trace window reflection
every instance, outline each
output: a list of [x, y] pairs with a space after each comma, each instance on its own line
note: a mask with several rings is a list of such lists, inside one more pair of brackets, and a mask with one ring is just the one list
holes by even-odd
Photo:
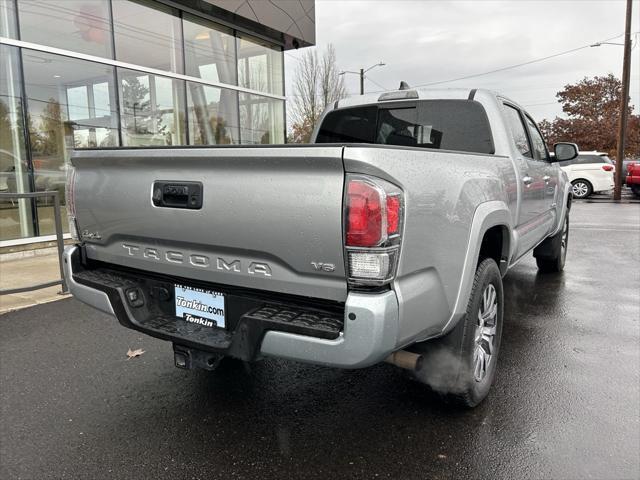
[[237, 38], [238, 66], [238, 70], [239, 86], [273, 94], [282, 95], [284, 90], [283, 75], [282, 51], [278, 48], [259, 43], [257, 40], [253, 40], [246, 37]]
[[113, 0], [114, 33], [116, 48], [116, 60], [167, 71], [182, 73], [181, 25], [179, 17], [174, 15], [171, 8], [147, 1]]
[[197, 84], [189, 82], [187, 86], [188, 90], [188, 105], [190, 132], [189, 143], [197, 145], [206, 144], [238, 144], [239, 133], [238, 124], [238, 95], [235, 91]]
[[184, 82], [164, 77], [128, 70], [119, 69], [120, 91], [122, 107], [121, 112], [123, 135], [123, 143], [127, 146], [172, 145], [183, 145], [186, 141], [184, 112]]
[[277, 144], [284, 143], [284, 102], [280, 100], [248, 94], [240, 93], [240, 112], [241, 142], [244, 144]]
[[527, 116], [525, 116], [526, 121], [530, 132], [533, 149], [534, 158], [538, 160], [542, 160], [546, 161], [548, 159], [548, 155], [546, 145], [544, 140], [539, 132], [538, 128], [533, 121]]
[[[29, 111], [28, 124], [34, 174], [34, 186], [36, 191], [57, 190], [64, 205], [64, 188], [70, 149], [76, 147], [105, 147], [118, 145], [117, 118], [113, 108], [115, 104], [114, 73], [112, 67], [71, 58], [23, 49], [23, 59], [26, 93]], [[39, 199], [37, 216], [41, 234], [54, 234], [52, 199]]]
[[518, 111], [509, 105], [503, 104], [503, 110], [506, 116], [506, 119], [509, 125], [516, 147], [521, 154], [527, 157], [532, 158], [531, 148], [530, 147], [526, 132]]
[[211, 23], [185, 13], [183, 21], [183, 30], [184, 34], [186, 74], [212, 81], [236, 85], [237, 81], [235, 55], [235, 39], [231, 30]]
[[16, 19], [15, 4], [13, 0], [0, 0], [0, 36], [8, 38], [17, 38], [17, 30]]
[[[0, 45], [0, 192], [7, 193], [26, 193], [30, 191], [30, 182], [24, 137], [24, 113], [22, 107], [18, 63], [18, 48]], [[0, 204], [0, 240], [30, 237], [34, 234], [31, 203], [28, 199], [1, 199]]]
[[22, 40], [103, 57], [112, 58], [111, 26], [109, 18], [109, 8], [107, 0], [20, 0], [18, 4], [20, 19], [20, 31]]

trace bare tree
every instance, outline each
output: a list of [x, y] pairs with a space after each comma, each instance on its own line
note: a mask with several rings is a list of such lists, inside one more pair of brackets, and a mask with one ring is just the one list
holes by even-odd
[[307, 50], [301, 58], [295, 74], [294, 85], [294, 95], [290, 111], [292, 122], [292, 130], [288, 138], [290, 143], [307, 143], [320, 116], [326, 106], [347, 96], [343, 78], [339, 73], [336, 62], [336, 54], [333, 45], [329, 44], [320, 59], [316, 50]]

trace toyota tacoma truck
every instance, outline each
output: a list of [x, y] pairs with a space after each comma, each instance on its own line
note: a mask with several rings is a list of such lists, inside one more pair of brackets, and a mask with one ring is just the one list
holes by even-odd
[[503, 96], [481, 89], [417, 90], [403, 85], [396, 91], [354, 97], [335, 102], [326, 109], [309, 145], [226, 146], [161, 148], [78, 149], [73, 153], [67, 183], [68, 216], [76, 244], [65, 249], [64, 268], [70, 291], [79, 300], [115, 317], [123, 326], [172, 342], [177, 367], [214, 369], [224, 356], [247, 361], [274, 357], [346, 369], [363, 368], [385, 361], [407, 369], [447, 400], [471, 407], [483, 401], [495, 376], [503, 323], [503, 275], [531, 251], [541, 272], [560, 272], [564, 266], [568, 240], [571, 185], [557, 163], [577, 156], [576, 144], [555, 144], [553, 160], [534, 121], [520, 106]]

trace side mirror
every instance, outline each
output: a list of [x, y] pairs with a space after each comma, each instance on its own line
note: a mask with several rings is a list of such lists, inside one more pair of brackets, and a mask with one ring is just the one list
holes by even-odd
[[552, 161], [558, 162], [572, 160], [578, 156], [578, 148], [577, 144], [573, 143], [562, 142], [554, 144], [554, 157], [552, 157]]

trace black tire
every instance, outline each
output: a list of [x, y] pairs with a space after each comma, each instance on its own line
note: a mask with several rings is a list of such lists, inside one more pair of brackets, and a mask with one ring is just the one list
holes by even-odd
[[587, 180], [583, 179], [577, 179], [572, 182], [572, 193], [574, 198], [580, 199], [584, 199], [590, 196], [593, 192], [593, 187], [591, 183]]
[[565, 266], [569, 237], [569, 215], [567, 211], [562, 227], [558, 233], [552, 237], [547, 238], [544, 242], [534, 249], [534, 255], [539, 271], [543, 273], [555, 273], [562, 272]]
[[[417, 379], [428, 386], [446, 402], [467, 408], [475, 407], [485, 399], [494, 380], [501, 339], [503, 319], [503, 293], [502, 276], [494, 259], [483, 259], [476, 269], [473, 286], [465, 315], [451, 332], [443, 337], [414, 345], [412, 350], [423, 355], [421, 367], [415, 374]], [[495, 294], [495, 317], [484, 326], [490, 329], [495, 326], [490, 342], [480, 335], [480, 309], [487, 306], [483, 298], [490, 290], [491, 285]], [[482, 377], [477, 379], [475, 370], [476, 350], [481, 347], [486, 353], [490, 348], [491, 354], [485, 357], [487, 361]]]
[[633, 185], [629, 188], [631, 188], [632, 192], [636, 197], [640, 197], [640, 186], [636, 185]]

